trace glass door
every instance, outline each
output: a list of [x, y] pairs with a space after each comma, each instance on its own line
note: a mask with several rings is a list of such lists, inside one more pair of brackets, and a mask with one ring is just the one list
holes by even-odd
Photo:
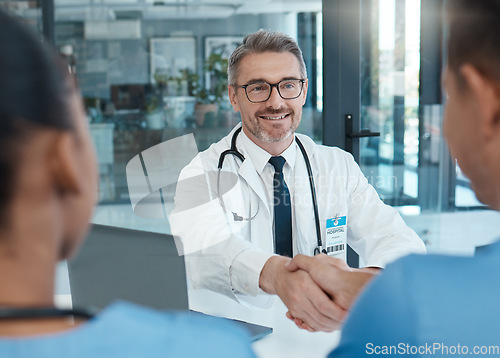
[[[329, 108], [325, 108], [325, 118], [331, 118], [330, 122], [325, 124], [325, 144], [340, 146], [352, 153], [370, 182], [387, 204], [399, 206], [417, 205], [419, 196], [419, 162], [421, 123], [420, 79], [421, 71], [421, 0], [360, 0], [345, 2], [340, 1], [326, 2], [331, 6], [324, 12], [338, 19], [338, 24], [330, 30], [325, 28], [325, 50], [336, 62], [330, 62], [331, 68], [325, 62], [325, 92], [338, 93], [338, 100]], [[326, 41], [334, 44], [327, 49]], [[434, 134], [440, 135], [439, 127]], [[433, 85], [440, 87], [439, 81]]]
[[352, 153], [368, 180], [374, 187], [383, 201], [399, 210], [407, 224], [414, 229], [426, 244], [430, 252], [472, 253], [475, 246], [480, 246], [495, 240], [497, 236], [495, 227], [500, 215], [487, 209], [478, 202], [468, 182], [450, 156], [442, 132], [445, 99], [441, 87], [441, 76], [447, 53], [443, 46], [446, 33], [443, 23], [444, 0], [427, 1], [417, 0], [325, 0], [323, 4], [324, 42], [324, 144], [338, 146]]
[[359, 162], [363, 171], [387, 204], [395, 205], [413, 205], [417, 203], [418, 191], [419, 112], [420, 30], [420, 0], [373, 0], [362, 2], [360, 9], [360, 82], [360, 128], [379, 132], [381, 136], [372, 136], [359, 139]]

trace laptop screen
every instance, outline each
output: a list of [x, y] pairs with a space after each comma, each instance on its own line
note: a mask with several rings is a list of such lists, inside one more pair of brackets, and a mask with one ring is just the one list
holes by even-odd
[[93, 225], [87, 239], [83, 244], [76, 257], [68, 262], [68, 267], [73, 305], [74, 307], [91, 306], [101, 309], [117, 299], [121, 299], [163, 310], [171, 309], [180, 310], [188, 310], [188, 301], [184, 257], [178, 255], [174, 239], [171, 235], [98, 225]]
[[[175, 240], [172, 235], [99, 225], [93, 225], [88, 236], [76, 256], [68, 262], [68, 267], [73, 307], [90, 307], [98, 309], [102, 309], [114, 301], [120, 299], [155, 308], [161, 310], [189, 310], [187, 285], [184, 256], [179, 256]], [[236, 320], [230, 320], [248, 330], [253, 340], [259, 339], [271, 333], [273, 328]], [[194, 312], [191, 314], [202, 314]]]

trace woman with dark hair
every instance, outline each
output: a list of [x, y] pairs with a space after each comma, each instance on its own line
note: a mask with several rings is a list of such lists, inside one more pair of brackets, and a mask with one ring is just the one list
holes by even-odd
[[253, 357], [247, 336], [238, 329], [221, 320], [175, 313], [168, 314], [123, 302], [113, 304], [94, 317], [82, 312], [57, 310], [53, 302], [56, 263], [71, 256], [78, 248], [86, 234], [97, 194], [97, 173], [96, 160], [86, 123], [82, 102], [74, 81], [65, 71], [55, 54], [47, 49], [34, 35], [17, 20], [0, 11], [0, 352], [0, 357], [188, 357], [196, 356], [211, 357]]

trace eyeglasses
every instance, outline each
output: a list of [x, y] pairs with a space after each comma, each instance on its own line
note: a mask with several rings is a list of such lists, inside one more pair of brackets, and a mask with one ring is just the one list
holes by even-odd
[[267, 82], [258, 82], [240, 86], [238, 87], [244, 88], [247, 97], [250, 102], [254, 103], [265, 102], [270, 98], [273, 87], [276, 87], [279, 95], [284, 99], [293, 99], [297, 98], [301, 95], [305, 79], [286, 79], [274, 84], [271, 84]]

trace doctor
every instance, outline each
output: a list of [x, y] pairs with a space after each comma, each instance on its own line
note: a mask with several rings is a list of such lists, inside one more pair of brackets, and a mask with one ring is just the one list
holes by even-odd
[[189, 277], [193, 288], [207, 288], [224, 294], [246, 304], [268, 307], [272, 295], [278, 295], [289, 310], [289, 316], [303, 322], [312, 330], [330, 331], [337, 329], [347, 313], [330, 300], [328, 295], [317, 286], [306, 271], [288, 271], [285, 266], [292, 256], [298, 254], [313, 255], [320, 250], [337, 259], [331, 261], [346, 268], [346, 244], [350, 245], [366, 263], [367, 271], [382, 267], [399, 257], [412, 252], [426, 252], [423, 243], [412, 230], [408, 228], [395, 210], [381, 202], [375, 190], [369, 184], [350, 154], [339, 149], [315, 144], [308, 136], [294, 133], [300, 122], [307, 94], [308, 82], [301, 51], [294, 39], [280, 33], [261, 30], [247, 36], [230, 57], [228, 71], [229, 80], [228, 93], [233, 109], [241, 114], [242, 124], [233, 129], [229, 135], [197, 156], [181, 173], [175, 199], [175, 208], [170, 217], [172, 232], [182, 239]]

